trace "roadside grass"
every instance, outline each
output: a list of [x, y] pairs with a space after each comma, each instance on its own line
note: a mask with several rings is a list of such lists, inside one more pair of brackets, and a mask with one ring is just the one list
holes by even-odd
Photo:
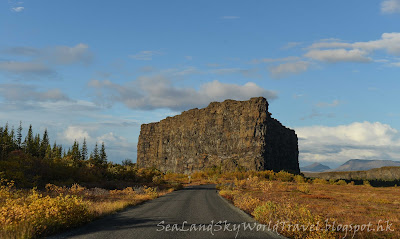
[[353, 181], [337, 179], [326, 180], [321, 178], [308, 178], [286, 172], [260, 171], [247, 171], [225, 172], [214, 168], [190, 174], [190, 184], [188, 175], [173, 173], [164, 174], [164, 180], [188, 185], [211, 184], [216, 184], [220, 194], [238, 207], [254, 217], [258, 222], [273, 225], [279, 225], [278, 232], [290, 238], [306, 238], [310, 239], [325, 238], [400, 238], [400, 187], [372, 187], [368, 180], [364, 180], [361, 185], [356, 185]]
[[50, 184], [46, 185], [46, 191], [38, 191], [37, 189], [25, 190], [15, 188], [13, 182], [2, 180], [0, 188], [0, 238], [34, 238], [41, 237], [83, 224], [97, 218], [123, 209], [129, 206], [136, 205], [145, 201], [153, 199], [170, 192], [174, 190], [173, 186], [160, 190], [156, 187], [141, 186], [136, 188], [128, 187], [122, 190], [108, 190], [100, 188], [93, 188], [89, 189], [76, 184], [70, 187], [60, 187]]
[[[144, 175], [150, 182], [146, 186], [126, 187], [121, 190], [107, 190], [99, 187], [87, 188], [75, 184], [70, 187], [61, 187], [50, 184], [46, 185], [45, 190], [32, 189], [28, 190], [15, 188], [13, 182], [2, 180], [0, 184], [0, 238], [34, 238], [41, 237], [83, 224], [94, 219], [120, 210], [129, 206], [138, 204], [175, 190], [181, 189], [184, 185], [217, 184], [220, 194], [235, 205], [254, 217], [258, 222], [268, 225], [279, 225], [278, 232], [290, 238], [306, 238], [310, 239], [327, 238], [400, 238], [400, 187], [372, 187], [368, 180], [361, 185], [354, 185], [354, 182], [347, 183], [343, 180], [312, 179], [284, 172], [263, 171], [229, 172], [223, 172], [213, 169], [191, 174], [189, 179], [188, 175], [173, 173]], [[361, 226], [370, 224], [370, 230]]]
[[[322, 179], [307, 179], [299, 175], [293, 176], [275, 174], [272, 181], [265, 177], [253, 176], [249, 173], [245, 179], [233, 179], [227, 180], [218, 186], [220, 195], [231, 201], [236, 206], [253, 216], [258, 222], [268, 225], [279, 225], [278, 232], [290, 238], [400, 238], [400, 187], [371, 187], [367, 182], [363, 185], [348, 184], [342, 180], [337, 181], [333, 180], [329, 181]], [[370, 224], [370, 232], [367, 226], [362, 226]]]

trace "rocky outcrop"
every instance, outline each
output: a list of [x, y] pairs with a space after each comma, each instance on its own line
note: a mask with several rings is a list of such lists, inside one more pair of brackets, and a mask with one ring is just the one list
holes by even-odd
[[171, 172], [188, 173], [209, 167], [220, 166], [226, 171], [231, 171], [238, 167], [250, 170], [272, 170], [277, 171], [284, 170], [295, 173], [299, 173], [298, 154], [298, 139], [294, 131], [285, 127], [278, 121], [270, 116], [268, 109], [268, 103], [265, 98], [259, 97], [244, 101], [227, 100], [223, 102], [211, 102], [208, 107], [201, 109], [192, 109], [173, 117], [168, 117], [158, 123], [142, 124], [137, 149], [137, 166], [142, 167], [155, 167], [165, 172]]

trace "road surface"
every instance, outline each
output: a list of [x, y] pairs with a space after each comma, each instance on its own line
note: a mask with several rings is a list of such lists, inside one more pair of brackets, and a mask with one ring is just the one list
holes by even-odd
[[83, 239], [110, 239], [139, 238], [214, 238], [284, 238], [268, 231], [267, 227], [257, 230], [244, 229], [244, 225], [254, 227], [255, 221], [249, 216], [231, 205], [217, 194], [215, 186], [211, 185], [202, 185], [200, 186], [194, 186], [170, 193], [161, 197], [131, 208], [119, 213], [113, 214], [92, 222], [80, 228], [50, 237], [54, 239], [66, 238]]

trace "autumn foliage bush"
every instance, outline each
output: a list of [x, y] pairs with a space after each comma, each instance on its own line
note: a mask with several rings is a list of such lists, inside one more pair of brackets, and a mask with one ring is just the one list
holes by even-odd
[[149, 200], [153, 199], [172, 190], [161, 191], [155, 187], [141, 186], [136, 188], [128, 187], [122, 190], [107, 190], [100, 188], [94, 188], [88, 189], [77, 184], [70, 187], [62, 187], [47, 183], [45, 192], [41, 192], [36, 189], [26, 190], [16, 189], [13, 182], [2, 179], [0, 187], [0, 238], [32, 238], [40, 236], [44, 236], [61, 230], [79, 225], [100, 216], [125, 208], [126, 206], [133, 205]]
[[[290, 175], [282, 172], [278, 173], [268, 172], [236, 172], [226, 177], [217, 187], [221, 196], [229, 200], [236, 206], [250, 214], [259, 222], [266, 225], [278, 225], [277, 232], [289, 238], [327, 239], [334, 238], [399, 238], [400, 234], [398, 230], [400, 223], [399, 199], [400, 193], [397, 187], [385, 188], [373, 187], [366, 182], [362, 185], [355, 185], [342, 180], [309, 179], [299, 175]], [[372, 230], [351, 231], [351, 228], [359, 228], [370, 223]], [[378, 231], [379, 223], [383, 224], [387, 222], [390, 227]], [[338, 225], [342, 225], [341, 229]]]
[[[308, 238], [310, 239], [325, 238], [329, 239], [334, 237], [333, 232], [321, 230], [322, 231], [311, 230], [307, 230], [311, 227], [317, 227], [319, 222], [323, 222], [323, 218], [321, 216], [313, 214], [307, 207], [297, 204], [291, 200], [281, 201], [264, 201], [257, 196], [257, 193], [261, 193], [269, 191], [273, 189], [273, 185], [270, 181], [262, 180], [256, 176], [251, 176], [246, 179], [240, 180], [235, 180], [235, 188], [229, 188], [225, 186], [220, 186], [220, 195], [233, 202], [234, 205], [246, 212], [254, 216], [257, 221], [263, 224], [274, 224], [279, 223], [279, 229], [278, 232], [292, 238]], [[301, 182], [305, 182], [305, 180], [298, 177], [295, 179], [294, 175], [290, 176], [284, 173], [277, 173], [276, 178], [281, 181], [280, 185], [285, 191], [287, 187], [285, 183], [290, 180], [295, 180]], [[308, 227], [307, 229], [298, 228], [293, 228], [296, 226], [304, 225]], [[306, 183], [302, 183], [298, 185], [309, 188]]]
[[83, 201], [82, 198], [74, 195], [66, 195], [60, 194], [55, 197], [44, 195], [35, 189], [25, 192], [14, 188], [12, 182], [8, 182], [2, 181], [0, 192], [0, 238], [27, 238], [55, 231], [61, 228], [66, 228], [77, 225], [88, 220], [89, 215], [88, 204]]

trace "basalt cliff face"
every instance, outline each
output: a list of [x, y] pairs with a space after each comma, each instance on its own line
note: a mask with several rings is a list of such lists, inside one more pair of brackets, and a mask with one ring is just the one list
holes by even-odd
[[137, 163], [139, 167], [155, 167], [165, 172], [188, 173], [215, 166], [221, 167], [225, 171], [232, 171], [239, 167], [251, 170], [271, 170], [278, 171], [283, 170], [299, 174], [298, 153], [298, 139], [294, 131], [285, 127], [278, 121], [270, 116], [268, 109], [268, 103], [265, 98], [259, 97], [244, 101], [227, 100], [223, 102], [212, 102], [208, 107], [201, 109], [192, 109], [173, 117], [168, 117], [158, 123], [142, 124], [137, 149]]

